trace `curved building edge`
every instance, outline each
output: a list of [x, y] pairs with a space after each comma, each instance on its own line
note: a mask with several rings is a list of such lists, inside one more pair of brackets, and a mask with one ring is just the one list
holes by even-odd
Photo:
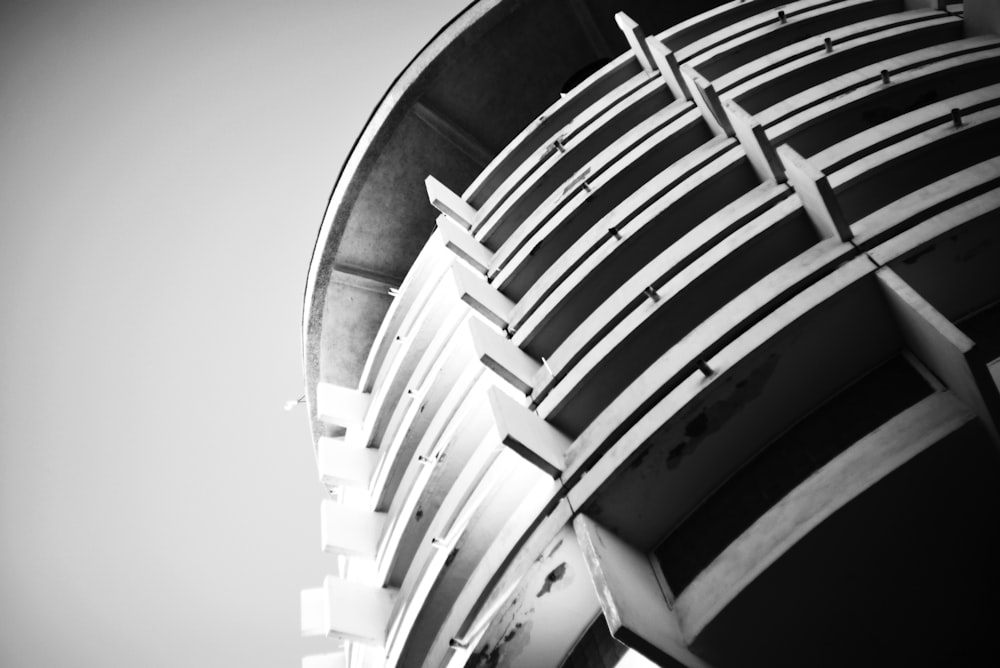
[[[337, 566], [321, 587], [303, 592], [303, 632], [343, 639], [342, 651], [305, 662], [317, 666], [614, 666], [628, 648], [661, 666], [938, 664], [969, 659], [988, 646], [1000, 584], [995, 565], [1000, 537], [1000, 241], [1000, 11], [984, 0], [951, 5], [931, 0], [760, 0], [725, 3], [648, 35], [626, 12], [613, 17], [626, 50], [533, 118], [504, 148], [488, 151], [439, 99], [414, 97], [422, 125], [470, 163], [489, 162], [454, 189], [455, 173], [418, 172], [422, 202], [404, 196], [386, 207], [431, 222], [405, 259], [405, 277], [345, 262], [363, 243], [342, 245], [320, 231], [306, 298], [307, 383], [321, 480], [332, 496], [323, 504], [322, 544]], [[344, 356], [310, 348], [341, 345], [328, 328], [356, 317], [328, 298], [316, 264], [379, 297], [380, 310], [342, 379], [332, 369]], [[394, 113], [391, 91], [371, 120], [344, 172], [378, 184], [379, 168], [366, 173], [357, 166], [381, 158], [375, 122]], [[323, 226], [379, 212], [336, 196]], [[497, 5], [485, 11], [441, 34], [449, 45]], [[608, 36], [592, 23], [587, 49], [596, 52]]]

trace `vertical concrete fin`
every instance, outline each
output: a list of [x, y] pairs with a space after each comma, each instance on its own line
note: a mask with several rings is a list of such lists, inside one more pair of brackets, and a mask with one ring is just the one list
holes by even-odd
[[[975, 343], [937, 310], [891, 269], [883, 266], [876, 274], [904, 340], [914, 355], [980, 417], [996, 443], [1000, 444], [998, 433], [1000, 418], [996, 410], [996, 387], [989, 375], [985, 364], [975, 360]], [[982, 367], [982, 373], [975, 374], [973, 368]]]
[[436, 209], [452, 218], [455, 222], [467, 229], [471, 229], [477, 218], [477, 212], [474, 208], [432, 176], [428, 176], [425, 180], [425, 184], [430, 202]]
[[329, 424], [346, 427], [357, 427], [362, 425], [371, 399], [371, 394], [362, 391], [328, 383], [320, 382], [317, 386], [317, 414], [319, 419]]
[[565, 468], [565, 454], [571, 440], [543, 419], [495, 388], [489, 388], [487, 394], [497, 430], [503, 443], [519, 455], [553, 477], [558, 477]]
[[963, 10], [965, 33], [968, 37], [979, 35], [1000, 35], [1000, 3], [995, 0], [965, 0]]
[[677, 617], [666, 599], [648, 555], [639, 551], [582, 513], [574, 519], [573, 526], [579, 542], [603, 612], [613, 636], [661, 666], [706, 668], [708, 664], [690, 652], [683, 637]]
[[387, 628], [396, 592], [393, 590], [366, 585], [331, 576], [327, 576], [321, 588], [304, 590], [301, 596], [302, 628], [303, 635], [321, 635], [340, 638], [368, 645], [384, 646]]
[[327, 499], [321, 503], [321, 547], [324, 552], [374, 559], [379, 541], [385, 524], [386, 514], [346, 505]]
[[646, 37], [647, 48], [650, 52], [652, 59], [665, 83], [677, 100], [692, 100], [692, 95], [681, 73], [679, 63], [673, 51], [654, 36]]
[[469, 264], [472, 268], [481, 273], [485, 274], [493, 260], [493, 252], [475, 240], [467, 230], [462, 228], [449, 216], [443, 214], [436, 219], [438, 229], [445, 247]]
[[533, 387], [531, 381], [542, 365], [506, 338], [475, 318], [471, 318], [467, 323], [476, 354], [482, 363], [520, 391], [529, 394]]
[[378, 450], [362, 447], [356, 447], [346, 444], [343, 438], [321, 437], [318, 442], [318, 465], [320, 480], [326, 487], [340, 486], [367, 488], [378, 459]]
[[507, 326], [514, 303], [495, 289], [481, 276], [476, 275], [461, 265], [453, 264], [451, 271], [451, 275], [460, 299], [466, 303], [490, 321], [501, 327]]
[[745, 151], [752, 166], [762, 181], [772, 180], [778, 183], [784, 183], [787, 179], [784, 167], [772, 143], [758, 120], [733, 101], [722, 102], [736, 137]]
[[777, 148], [777, 153], [786, 172], [788, 181], [802, 201], [807, 214], [816, 226], [823, 238], [837, 238], [848, 242], [852, 237], [851, 229], [843, 214], [835, 194], [825, 174], [786, 143]]
[[643, 32], [636, 22], [623, 12], [619, 12], [614, 15], [616, 23], [624, 34], [629, 45], [643, 69], [647, 73], [652, 73], [657, 71]]
[[734, 137], [733, 128], [726, 111], [713, 84], [689, 66], [683, 66], [681, 69], [683, 77], [692, 95], [693, 100], [700, 110], [705, 121], [717, 136]]

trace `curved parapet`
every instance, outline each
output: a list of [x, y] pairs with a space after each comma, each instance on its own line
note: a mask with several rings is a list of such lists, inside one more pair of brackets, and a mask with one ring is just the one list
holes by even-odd
[[[322, 482], [331, 494], [322, 512], [322, 549], [336, 555], [337, 573], [303, 596], [303, 630], [343, 639], [345, 666], [615, 666], [628, 649], [664, 666], [941, 665], [962, 663], [988, 645], [996, 617], [981, 606], [1000, 597], [1000, 389], [1000, 44], [988, 2], [956, 5], [910, 0], [735, 1], [653, 25], [630, 11], [599, 19], [598, 2], [478, 4], [449, 27], [409, 69], [372, 120], [428, 113], [446, 84], [459, 100], [468, 93], [443, 62], [474, 43], [528, 47], [509, 32], [557, 9], [575, 23], [544, 22], [550, 45], [579, 37], [597, 57], [617, 39], [619, 52], [560, 99], [541, 105], [530, 87], [491, 113], [529, 116], [503, 130], [488, 161], [455, 177], [463, 161], [440, 153], [441, 169], [394, 158], [399, 132], [370, 125], [337, 186], [311, 269], [305, 328], [310, 405]], [[330, 278], [351, 251], [352, 221], [393, 220], [407, 229], [383, 228], [407, 261], [373, 306]], [[388, 174], [419, 184], [419, 199], [365, 199]], [[341, 219], [341, 242], [323, 240]], [[349, 365], [336, 366], [356, 343]]]

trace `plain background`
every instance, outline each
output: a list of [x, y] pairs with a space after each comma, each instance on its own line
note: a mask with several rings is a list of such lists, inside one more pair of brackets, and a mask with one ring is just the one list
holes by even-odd
[[0, 667], [261, 667], [298, 666], [302, 655], [330, 650], [333, 641], [299, 638], [299, 589], [318, 586], [332, 562], [318, 551], [319, 486], [304, 411], [282, 412], [282, 403], [302, 395], [300, 327], [302, 297], [309, 257], [331, 187], [351, 145], [394, 76], [467, 0], [393, 0], [130, 2], [7, 2], [0, 9], [0, 536]]

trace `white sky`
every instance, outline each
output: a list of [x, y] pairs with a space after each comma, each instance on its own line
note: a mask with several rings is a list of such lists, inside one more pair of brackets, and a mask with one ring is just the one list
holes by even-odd
[[317, 586], [334, 559], [319, 553], [318, 522], [320, 495], [304, 412], [284, 413], [282, 403], [301, 394], [300, 315], [307, 264], [329, 190], [351, 144], [392, 78], [467, 0], [414, 0], [57, 2], [6, 0], [0, 11], [0, 522], [0, 667], [298, 667], [301, 656], [333, 648], [329, 640], [299, 638], [299, 589]]

